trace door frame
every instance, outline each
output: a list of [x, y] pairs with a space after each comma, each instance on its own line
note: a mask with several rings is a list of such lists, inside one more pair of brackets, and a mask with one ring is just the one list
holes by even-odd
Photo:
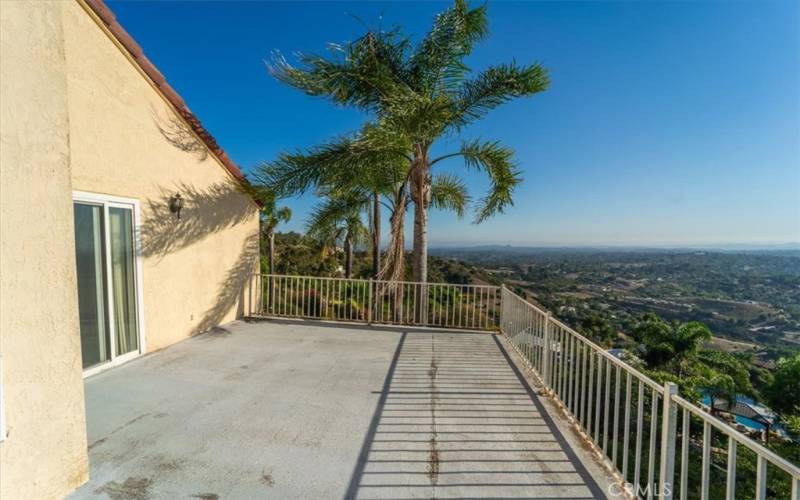
[[[143, 283], [143, 261], [141, 239], [141, 225], [140, 202], [135, 199], [104, 194], [79, 191], [72, 191], [72, 203], [84, 203], [102, 206], [103, 211], [104, 259], [106, 280], [110, 279], [111, 266], [110, 251], [110, 234], [107, 227], [108, 221], [108, 212], [110, 207], [118, 207], [132, 210], [132, 218], [134, 263], [138, 336], [138, 349], [122, 355], [116, 355], [116, 332], [112, 321], [109, 321], [109, 339], [111, 346], [111, 359], [107, 361], [83, 370], [83, 377], [86, 378], [140, 356], [146, 352], [144, 316]], [[111, 286], [106, 283], [107, 303], [107, 313], [109, 318], [113, 318], [114, 306]]]

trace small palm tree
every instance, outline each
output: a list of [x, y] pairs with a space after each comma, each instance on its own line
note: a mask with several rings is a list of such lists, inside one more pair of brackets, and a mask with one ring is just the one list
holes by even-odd
[[291, 218], [292, 212], [287, 206], [278, 207], [274, 196], [270, 195], [261, 198], [262, 206], [260, 217], [261, 232], [266, 235], [268, 242], [268, 258], [269, 274], [275, 273], [275, 261], [274, 263], [275, 253], [274, 243], [275, 237], [275, 230], [279, 224], [288, 222]]
[[369, 232], [361, 217], [363, 206], [362, 200], [342, 195], [328, 197], [325, 201], [314, 208], [306, 227], [308, 236], [320, 242], [323, 247], [323, 251], [335, 253], [340, 245], [343, 247], [345, 256], [345, 277], [352, 278], [354, 252], [355, 248], [366, 243], [369, 237]]
[[278, 207], [278, 201], [279, 197], [276, 191], [261, 183], [253, 182], [251, 178], [246, 180], [236, 181], [235, 187], [241, 192], [254, 200], [260, 208], [259, 214], [260, 234], [268, 239], [268, 273], [272, 274], [275, 272], [274, 257], [274, 243], [275, 231], [278, 225], [288, 222], [291, 218], [292, 214], [291, 210], [286, 206]]
[[[240, 183], [240, 189], [254, 199], [258, 203], [261, 208], [259, 213], [260, 233], [267, 238], [268, 273], [271, 275], [275, 273], [275, 230], [279, 224], [287, 222], [291, 219], [291, 210], [286, 206], [278, 207], [275, 192], [264, 187], [256, 185], [246, 182]], [[274, 287], [272, 275], [266, 282], [268, 302], [267, 306], [269, 311], [272, 311], [274, 307]]]
[[685, 363], [694, 359], [700, 350], [713, 336], [707, 326], [702, 323], [694, 321], [683, 323], [669, 323], [654, 313], [647, 313], [635, 328], [633, 332], [634, 336], [640, 343], [640, 353], [651, 368], [659, 368], [669, 365], [677, 366], [676, 375], [681, 376], [685, 367]]
[[444, 135], [458, 133], [496, 107], [514, 98], [533, 95], [546, 89], [549, 84], [547, 72], [540, 64], [522, 66], [512, 63], [489, 67], [468, 80], [470, 71], [464, 62], [476, 43], [488, 34], [486, 5], [471, 9], [465, 0], [456, 0], [453, 6], [437, 16], [431, 30], [416, 47], [398, 28], [390, 31], [371, 30], [357, 40], [341, 45], [332, 45], [329, 57], [301, 53], [299, 67], [293, 66], [278, 54], [270, 68], [276, 78], [313, 96], [324, 96], [341, 105], [353, 106], [373, 114], [375, 129], [363, 137], [359, 147], [343, 149], [324, 147], [309, 154], [283, 155], [271, 165], [269, 176], [287, 185], [302, 185], [304, 176], [295, 174], [307, 166], [309, 157], [345, 153], [335, 160], [348, 165], [348, 159], [359, 162], [370, 156], [390, 158], [389, 165], [401, 160], [405, 163], [403, 184], [408, 184], [410, 197], [414, 204], [414, 276], [416, 281], [427, 282], [427, 239], [428, 209], [434, 202], [434, 166], [450, 158], [461, 157], [466, 168], [485, 172], [491, 183], [490, 190], [475, 210], [475, 223], [481, 222], [512, 204], [513, 191], [522, 179], [514, 161], [512, 150], [496, 141], [465, 140], [458, 151], [435, 158], [431, 157], [431, 147]]

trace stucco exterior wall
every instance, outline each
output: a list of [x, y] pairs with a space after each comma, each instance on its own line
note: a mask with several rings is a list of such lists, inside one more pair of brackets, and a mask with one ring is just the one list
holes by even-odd
[[0, 499], [37, 499], [60, 498], [87, 479], [88, 466], [75, 267], [65, 55], [62, 29], [63, 1], [4, 2], [0, 8], [0, 298], [0, 352], [2, 356], [7, 435], [0, 445]]
[[[112, 40], [79, 2], [69, 2], [65, 14], [65, 39], [72, 181], [72, 189], [137, 199], [141, 203], [145, 331], [147, 351], [163, 348], [190, 335], [236, 318], [246, 307], [242, 293], [247, 278], [258, 266], [258, 207], [234, 187], [232, 176], [196, 137], [117, 44]], [[180, 222], [169, 210], [168, 199], [179, 192], [185, 200]]]
[[[75, 257], [72, 199], [74, 190], [136, 199], [140, 202], [143, 263], [143, 308], [147, 351], [156, 350], [230, 320], [248, 310], [246, 282], [258, 265], [258, 208], [234, 187], [233, 177], [182, 120], [120, 47], [102, 28], [81, 0], [22, 0], [2, 3], [0, 10], [0, 298], [0, 349], [7, 434], [0, 439], [0, 499], [61, 498], [88, 479], [88, 464]], [[186, 199], [181, 221], [168, 211], [168, 199], [177, 192]]]

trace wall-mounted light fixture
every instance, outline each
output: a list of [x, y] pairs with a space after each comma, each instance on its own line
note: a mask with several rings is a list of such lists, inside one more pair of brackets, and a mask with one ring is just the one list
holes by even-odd
[[169, 208], [171, 213], [176, 214], [178, 220], [182, 219], [181, 218], [181, 211], [183, 207], [183, 199], [179, 193], [178, 193], [169, 199]]

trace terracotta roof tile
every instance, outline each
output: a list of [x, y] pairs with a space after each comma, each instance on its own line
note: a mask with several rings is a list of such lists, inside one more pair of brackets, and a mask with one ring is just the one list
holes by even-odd
[[83, 0], [105, 24], [113, 35], [135, 59], [137, 64], [159, 89], [162, 94], [173, 106], [179, 114], [183, 117], [198, 136], [208, 147], [225, 167], [236, 179], [247, 182], [241, 170], [228, 156], [222, 149], [208, 130], [203, 126], [198, 118], [193, 114], [179, 94], [167, 83], [164, 76], [144, 54], [141, 48], [124, 28], [117, 22], [114, 14], [105, 4], [103, 0]]
[[139, 58], [143, 57], [143, 52], [141, 48], [127, 32], [118, 22], [115, 21], [107, 25], [112, 33], [126, 48], [134, 57]]
[[[142, 52], [137, 59], [137, 63], [152, 81], [159, 87], [163, 86], [167, 81], [163, 75], [147, 57]], [[130, 49], [131, 48], [126, 47], [131, 54], [133, 54]]]
[[168, 100], [175, 105], [180, 108], [184, 108], [188, 110], [185, 105], [185, 103], [182, 98], [169, 84], [165, 82], [164, 84], [159, 87], [161, 91]]
[[115, 16], [111, 10], [105, 5], [103, 0], [85, 0], [86, 2], [99, 17], [108, 25], [112, 24], [116, 20]]

